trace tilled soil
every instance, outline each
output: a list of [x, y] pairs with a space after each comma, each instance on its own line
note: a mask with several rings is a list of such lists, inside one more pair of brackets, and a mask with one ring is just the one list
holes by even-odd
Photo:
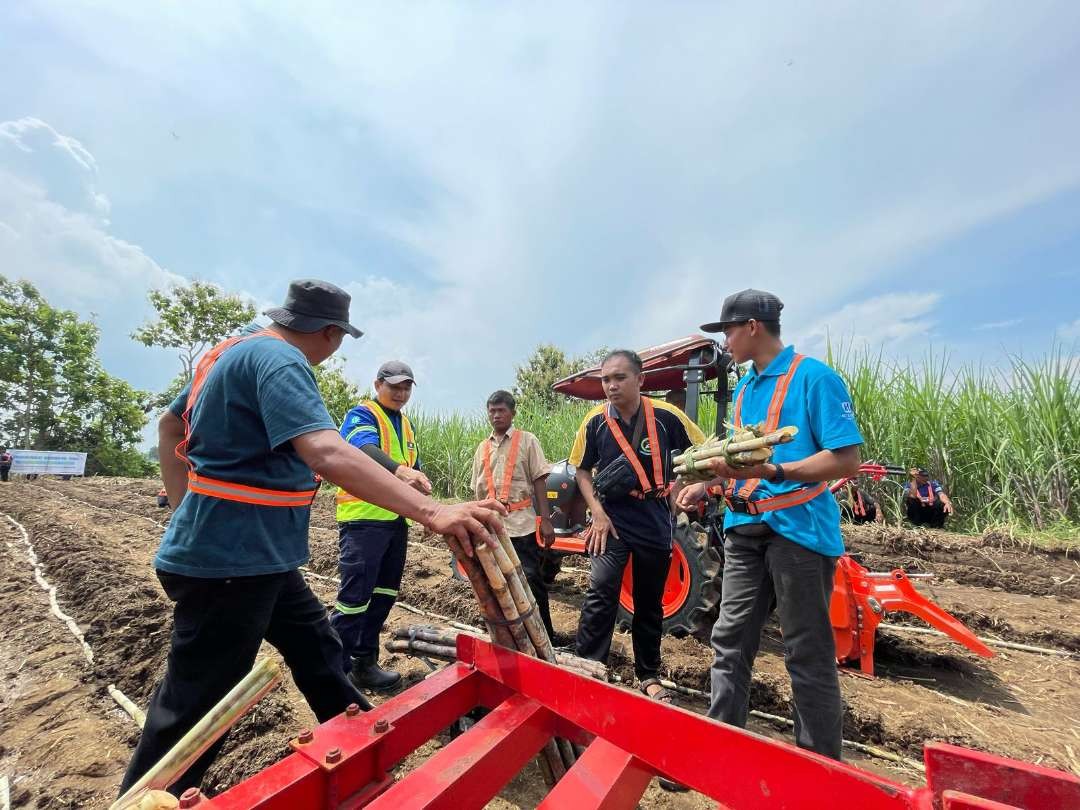
[[[94, 666], [85, 661], [75, 640], [48, 611], [48, 598], [34, 582], [16, 531], [0, 520], [0, 643], [0, 773], [11, 778], [13, 807], [105, 806], [112, 799], [138, 730], [104, 692], [110, 682], [144, 707], [163, 668], [170, 628], [170, 609], [150, 566], [168, 510], [155, 507], [156, 482], [114, 478], [10, 484], [1, 489], [0, 512], [9, 513], [25, 527], [66, 612], [76, 618], [95, 654]], [[877, 678], [843, 677], [846, 737], [917, 759], [925, 740], [938, 739], [1080, 772], [1080, 659], [1002, 650], [988, 662], [942, 638], [882, 630], [876, 649]], [[874, 571], [899, 567], [938, 575], [924, 590], [981, 635], [1075, 652], [1080, 650], [1080, 564], [1074, 555], [1028, 550], [1003, 539], [872, 527], [848, 532], [849, 547]], [[288, 753], [287, 741], [314, 719], [291, 682], [267, 696], [233, 733], [204, 785], [210, 792], [222, 790]], [[416, 531], [413, 536], [401, 599], [422, 609], [478, 625], [480, 614], [468, 586], [451, 578], [446, 547]], [[770, 627], [756, 665], [751, 700], [754, 709], [790, 717], [791, 699], [778, 628]], [[311, 573], [311, 586], [326, 603], [333, 602], [337, 546], [332, 500], [323, 493], [313, 513]], [[664, 638], [665, 674], [687, 687], [708, 691], [709, 649], [693, 639]], [[588, 562], [570, 560], [551, 593], [558, 643], [569, 643], [576, 627]], [[531, 766], [506, 787], [492, 807], [533, 807], [543, 795], [543, 784]], [[698, 796], [664, 794], [653, 785], [641, 806], [690, 808], [712, 806]], [[616, 634], [611, 668], [629, 682], [633, 679], [629, 635]], [[428, 673], [422, 661], [390, 655], [383, 660], [404, 673], [407, 686]], [[851, 759], [900, 781], [920, 781], [919, 774], [855, 756]], [[393, 626], [432, 622], [399, 608], [390, 615]], [[447, 741], [443, 737], [422, 748], [404, 766], [413, 764]], [[687, 709], [704, 710], [704, 702], [686, 698]], [[786, 739], [766, 724], [753, 730]]]

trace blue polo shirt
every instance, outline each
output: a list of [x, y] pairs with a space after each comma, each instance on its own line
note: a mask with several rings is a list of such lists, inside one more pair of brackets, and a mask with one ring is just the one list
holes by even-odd
[[[291, 440], [304, 433], [336, 428], [323, 403], [311, 366], [299, 349], [272, 337], [255, 337], [225, 350], [210, 372], [191, 415], [191, 437], [187, 455], [198, 473], [213, 478], [260, 488], [297, 491], [315, 488], [313, 473], [292, 447]], [[310, 507], [271, 507], [220, 499], [188, 491], [170, 520], [154, 562], [158, 570], [194, 577], [221, 578], [279, 573], [296, 569], [307, 561]], [[178, 418], [186, 408], [189, 385], [169, 407]]]
[[[792, 462], [806, 458], [822, 450], [834, 450], [863, 443], [847, 388], [840, 376], [824, 363], [808, 357], [801, 362], [790, 384], [780, 415], [779, 426], [796, 426], [799, 432], [793, 441], [774, 447], [773, 463]], [[724, 529], [764, 521], [774, 532], [825, 556], [840, 556], [844, 551], [838, 504], [832, 494], [826, 491], [807, 503], [754, 516], [726, 510]], [[741, 421], [743, 425], [764, 422], [777, 383], [789, 369], [795, 355], [794, 346], [788, 346], [762, 371], [753, 368], [741, 379], [734, 392], [735, 400], [742, 391]], [[798, 482], [785, 481], [778, 484], [762, 481], [751, 496], [752, 501], [789, 493], [808, 485]], [[745, 481], [736, 481], [736, 492]]]

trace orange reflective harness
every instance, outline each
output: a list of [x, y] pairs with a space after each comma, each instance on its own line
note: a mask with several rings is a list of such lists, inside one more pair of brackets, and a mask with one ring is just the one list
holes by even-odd
[[635, 448], [631, 447], [617, 422], [611, 415], [611, 404], [607, 405], [604, 412], [605, 421], [612, 435], [637, 476], [641, 489], [636, 497], [643, 499], [651, 492], [657, 497], [663, 497], [668, 493], [664, 483], [663, 464], [657, 431], [654, 406], [648, 397], [641, 396], [642, 415], [646, 422], [646, 427], [652, 461], [653, 480], [656, 482], [655, 487], [650, 481], [639, 459]]
[[202, 495], [236, 502], [275, 507], [307, 507], [311, 505], [318, 491], [319, 477], [315, 477], [314, 488], [300, 491], [260, 488], [212, 478], [198, 474], [187, 453], [191, 437], [191, 414], [211, 369], [224, 352], [238, 343], [255, 337], [269, 337], [279, 340], [285, 339], [270, 330], [262, 330], [253, 334], [231, 337], [213, 347], [198, 361], [182, 417], [184, 427], [184, 439], [175, 447], [175, 455], [188, 465], [188, 490]]
[[488, 498], [496, 499], [506, 505], [510, 513], [532, 507], [532, 497], [513, 503], [509, 502], [511, 483], [519, 451], [521, 436], [521, 430], [515, 430], [511, 442], [504, 466], [500, 491], [496, 492], [491, 456], [491, 443], [490, 438], [484, 441], [483, 466]]
[[[735, 488], [736, 479], [731, 479], [725, 492], [725, 500], [729, 508], [734, 512], [754, 515], [800, 505], [810, 501], [827, 490], [827, 485], [824, 481], [813, 486], [801, 487], [781, 495], [755, 500], [749, 498], [761, 483], [761, 479], [747, 479], [736, 495]], [[764, 432], [769, 433], [779, 429], [781, 413], [791, 382], [798, 367], [805, 356], [796, 354], [793, 358], [789, 369], [777, 382], [768, 408]], [[741, 412], [743, 398], [746, 388], [745, 383], [740, 391], [735, 404], [733, 425], [737, 428], [742, 427]]]
[[916, 495], [923, 506], [933, 506], [936, 500], [934, 488], [932, 479], [927, 483], [928, 493], [926, 499], [921, 495], [920, 488], [916, 480], [913, 483]]

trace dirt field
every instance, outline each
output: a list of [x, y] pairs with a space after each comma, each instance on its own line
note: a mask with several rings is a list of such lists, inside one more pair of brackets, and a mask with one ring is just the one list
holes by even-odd
[[[49, 610], [48, 596], [35, 581], [20, 530], [0, 517], [0, 775], [10, 778], [12, 807], [60, 808], [105, 806], [113, 797], [138, 729], [105, 692], [110, 683], [143, 706], [163, 668], [171, 614], [150, 565], [168, 512], [154, 506], [155, 482], [117, 479], [19, 482], [0, 487], [0, 509], [25, 527], [47, 579], [57, 588], [59, 605], [81, 626], [95, 659], [90, 665], [76, 640]], [[919, 760], [924, 740], [939, 739], [1080, 773], [1080, 563], [1076, 555], [1029, 550], [1001, 538], [869, 528], [848, 532], [849, 547], [874, 571], [901, 566], [938, 575], [926, 592], [983, 636], [1054, 648], [1072, 656], [1001, 650], [988, 662], [941, 638], [882, 631], [877, 645], [877, 678], [841, 677], [845, 703], [845, 737]], [[287, 753], [287, 740], [314, 720], [291, 682], [267, 696], [233, 733], [204, 787], [221, 791]], [[479, 625], [478, 611], [466, 585], [449, 578], [448, 554], [436, 540], [415, 534], [401, 598], [418, 607]], [[751, 701], [754, 709], [790, 716], [790, 695], [777, 628], [770, 628], [756, 667]], [[336, 538], [331, 500], [323, 494], [313, 516], [311, 574], [312, 588], [329, 605], [334, 597]], [[686, 687], [708, 690], [709, 650], [694, 639], [665, 638], [663, 646], [667, 675]], [[568, 643], [576, 625], [587, 561], [569, 561], [552, 594], [557, 643]], [[491, 806], [533, 807], [544, 794], [538, 773], [530, 765]], [[698, 796], [665, 794], [653, 785], [642, 802], [643, 807], [700, 808], [713, 806]], [[848, 759], [901, 781], [919, 780], [919, 774], [879, 760], [853, 756]], [[614, 646], [612, 667], [627, 680], [632, 675], [629, 636], [618, 634]], [[414, 683], [429, 671], [421, 661], [398, 656], [387, 659]], [[430, 622], [400, 608], [390, 614], [394, 626]], [[787, 738], [766, 722], [751, 727], [758, 733]], [[445, 741], [437, 741], [413, 756], [414, 762]], [[703, 711], [704, 702], [685, 699], [685, 707]]]

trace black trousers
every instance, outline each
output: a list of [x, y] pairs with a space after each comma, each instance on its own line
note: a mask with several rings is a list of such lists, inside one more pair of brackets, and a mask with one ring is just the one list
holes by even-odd
[[550, 611], [548, 589], [541, 573], [542, 551], [535, 534], [526, 535], [511, 538], [511, 542], [521, 561], [523, 571], [537, 604], [541, 618], [550, 638], [554, 639], [554, 634]]
[[671, 560], [671, 549], [640, 544], [631, 545], [609, 534], [604, 554], [592, 558], [589, 588], [584, 601], [577, 636], [577, 655], [606, 663], [617, 618], [621, 585], [627, 562], [632, 563], [634, 612], [631, 628], [636, 677], [640, 680], [659, 676], [661, 662], [660, 649], [663, 620], [662, 595]]
[[906, 499], [906, 513], [909, 520], [915, 525], [924, 525], [934, 528], [944, 528], [946, 516], [943, 505], [939, 500], [932, 504], [925, 504], [917, 500]]
[[823, 556], [774, 533], [749, 538], [729, 531], [726, 537], [720, 614], [712, 630], [711, 643], [716, 657], [711, 669], [711, 700], [709, 717], [744, 728], [748, 717], [752, 666], [759, 648], [762, 630], [775, 597], [783, 637], [786, 667], [791, 679], [794, 704], [795, 739], [798, 746], [841, 760], [842, 724], [842, 704], [829, 611], [836, 558]]
[[[285, 573], [227, 579], [204, 579], [157, 572], [168, 597], [174, 602], [173, 629], [166, 673], [151, 697], [142, 734], [123, 779], [120, 792], [125, 791], [153, 765], [252, 668], [261, 642], [265, 639], [281, 653], [297, 686], [321, 723], [342, 712], [351, 703], [369, 705], [341, 670], [341, 644], [328, 621], [325, 607], [311, 591], [298, 570]], [[176, 795], [199, 784], [223, 744], [225, 736], [209, 749], [169, 790]]]
[[9, 481], [9, 473], [11, 468], [10, 464], [6, 466], [0, 466], [0, 481], [5, 482]]
[[339, 564], [340, 586], [330, 623], [341, 640], [343, 648], [342, 669], [346, 672], [351, 670], [354, 658], [378, 658], [379, 636], [399, 592], [407, 557], [408, 525], [404, 517], [390, 521], [363, 520], [339, 523]]

